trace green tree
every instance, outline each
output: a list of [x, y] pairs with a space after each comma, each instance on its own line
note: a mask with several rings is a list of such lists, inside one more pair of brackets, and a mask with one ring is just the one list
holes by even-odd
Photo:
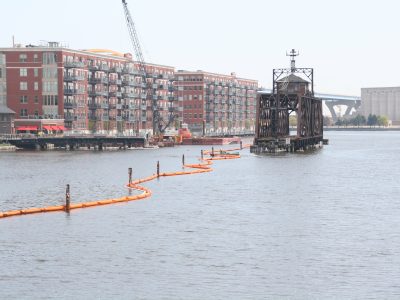
[[384, 127], [388, 126], [388, 118], [385, 116], [377, 116], [377, 124], [380, 128], [380, 126], [384, 126]]

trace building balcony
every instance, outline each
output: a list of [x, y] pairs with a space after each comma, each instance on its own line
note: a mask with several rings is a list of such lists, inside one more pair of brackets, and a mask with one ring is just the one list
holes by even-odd
[[104, 77], [100, 78], [92, 77], [90, 78], [89, 79], [89, 83], [92, 84], [108, 84], [109, 82], [108, 78]]
[[136, 118], [134, 116], [130, 116], [126, 118], [127, 122], [136, 122]]
[[116, 121], [118, 122], [123, 121], [123, 117], [121, 116], [116, 116]]
[[152, 84], [152, 88], [155, 89], [159, 88], [158, 87], [158, 84]]
[[148, 110], [147, 109], [147, 105], [140, 105], [140, 109], [144, 111]]
[[144, 100], [147, 99], [147, 94], [146, 93], [142, 93], [140, 96], [140, 98]]
[[116, 104], [112, 103], [109, 103], [109, 109], [114, 110], [112, 109], [116, 109]]
[[116, 93], [115, 91], [115, 96], [118, 98], [122, 98], [122, 92], [118, 91]]
[[116, 109], [120, 110], [123, 109], [123, 104], [118, 103], [117, 105], [116, 103]]
[[122, 80], [120, 79], [118, 79], [115, 81], [116, 85], [121, 86], [122, 84]]
[[66, 121], [70, 121], [69, 122], [75, 121], [75, 116], [72, 114], [65, 114], [64, 116], [64, 120]]
[[122, 68], [118, 66], [114, 66], [116, 67], [112, 67], [110, 70], [110, 72], [117, 73], [122, 73]]
[[88, 67], [89, 71], [93, 71], [92, 72], [100, 70], [99, 69], [99, 67], [98, 66], [93, 64], [89, 64]]
[[109, 109], [109, 104], [107, 103], [101, 103], [100, 107], [103, 109]]
[[133, 110], [137, 110], [138, 109], [138, 105], [131, 103], [133, 104], [129, 104], [128, 107], [127, 105], [128, 109]]
[[82, 62], [70, 62], [66, 61], [68, 62], [64, 62], [64, 68], [84, 68], [85, 66], [86, 65]]
[[145, 83], [141, 83], [140, 86], [142, 88], [147, 88], [147, 84]]
[[168, 107], [168, 111], [171, 112], [175, 112], [176, 111], [174, 107]]
[[88, 93], [90, 97], [106, 97], [108, 96], [108, 92], [104, 91], [89, 91], [89, 93]]
[[99, 66], [99, 70], [102, 71], [106, 72], [110, 71], [110, 67], [106, 64], [102, 64]]
[[109, 121], [110, 119], [110, 117], [105, 115], [102, 115], [101, 117], [101, 121]]
[[147, 117], [143, 117], [143, 116], [139, 119], [143, 122], [147, 122]]
[[94, 103], [90, 102], [88, 104], [89, 109], [93, 110], [96, 109], [100, 108], [100, 105], [98, 103]]
[[78, 94], [78, 90], [76, 89], [64, 89], [64, 95], [69, 96], [73, 95], [77, 95]]
[[64, 109], [72, 109], [77, 107], [77, 104], [73, 102], [64, 102]]
[[81, 81], [85, 80], [85, 77], [81, 75], [65, 75], [64, 78], [64, 82], [68, 82]]
[[176, 99], [176, 98], [172, 96], [168, 96], [168, 100], [171, 101], [175, 101]]
[[175, 91], [175, 87], [173, 86], [168, 86], [168, 91], [170, 92], [174, 92]]

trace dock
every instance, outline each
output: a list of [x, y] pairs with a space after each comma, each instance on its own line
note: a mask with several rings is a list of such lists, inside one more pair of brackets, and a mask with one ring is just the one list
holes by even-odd
[[20, 149], [43, 150], [55, 148], [59, 148], [67, 150], [76, 150], [82, 148], [98, 150], [103, 150], [109, 147], [123, 149], [140, 147], [144, 147], [146, 144], [146, 140], [144, 137], [120, 136], [68, 136], [50, 137], [52, 136], [36, 137], [22, 137], [15, 136], [5, 139], [4, 141]]

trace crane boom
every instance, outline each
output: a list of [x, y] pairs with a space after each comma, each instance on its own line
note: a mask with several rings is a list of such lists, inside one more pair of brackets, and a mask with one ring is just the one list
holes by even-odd
[[135, 26], [129, 10], [128, 9], [126, 0], [122, 0], [125, 16], [127, 25], [129, 32], [130, 37], [134, 50], [137, 62], [138, 62], [140, 71], [141, 71], [143, 76], [146, 76], [146, 72], [145, 65], [144, 57], [142, 52], [139, 40]]
[[151, 82], [147, 80], [148, 75], [146, 69], [145, 62], [135, 25], [131, 16], [129, 9], [128, 9], [126, 0], [122, 0], [124, 11], [126, 21], [131, 41], [134, 49], [136, 60], [139, 66], [139, 70], [141, 74], [142, 78], [142, 82], [146, 84], [146, 100], [151, 100], [152, 104], [153, 133], [154, 134], [161, 132], [164, 132], [167, 127], [172, 124], [176, 117], [177, 117], [174, 111], [170, 111], [168, 119], [166, 122], [161, 116], [159, 110], [157, 97], [153, 97], [153, 91]]

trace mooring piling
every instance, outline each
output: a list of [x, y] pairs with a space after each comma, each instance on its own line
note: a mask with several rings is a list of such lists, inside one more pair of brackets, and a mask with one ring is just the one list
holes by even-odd
[[70, 185], [68, 184], [66, 185], [66, 189], [65, 206], [65, 210], [68, 214], [70, 211]]
[[128, 168], [128, 178], [129, 186], [132, 182], [132, 168]]

